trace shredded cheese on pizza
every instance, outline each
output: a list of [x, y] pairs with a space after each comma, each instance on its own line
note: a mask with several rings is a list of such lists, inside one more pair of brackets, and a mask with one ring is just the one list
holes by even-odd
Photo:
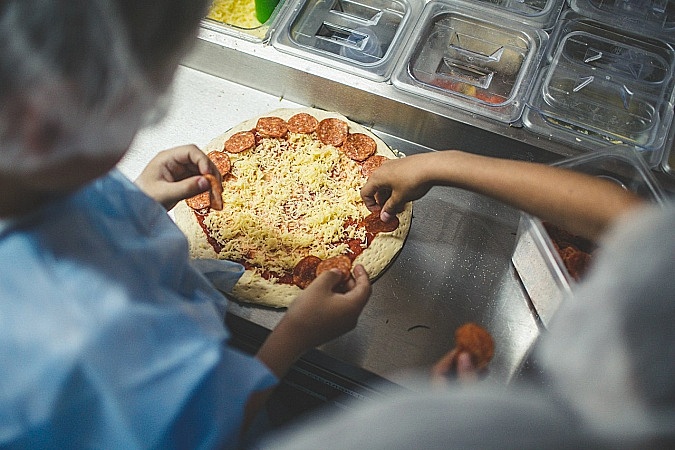
[[347, 239], [358, 239], [365, 243], [366, 233], [363, 227], [357, 227], [357, 223], [369, 213], [358, 193], [366, 180], [361, 174], [360, 165], [350, 159], [333, 146], [323, 144], [313, 135], [289, 133], [286, 139], [263, 139], [256, 147], [241, 154], [230, 154], [232, 165], [231, 176], [225, 180], [223, 198], [223, 211], [212, 210], [204, 220], [211, 236], [222, 245], [221, 258], [243, 261], [273, 273], [281, 274], [292, 269], [300, 259], [311, 254], [323, 259], [344, 253], [348, 250]]

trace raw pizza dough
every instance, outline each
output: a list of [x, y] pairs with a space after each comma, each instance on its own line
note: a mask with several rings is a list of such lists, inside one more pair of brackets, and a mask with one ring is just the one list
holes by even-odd
[[[376, 279], [394, 259], [401, 249], [409, 231], [412, 215], [412, 203], [408, 203], [403, 212], [398, 215], [399, 227], [392, 232], [379, 233], [367, 248], [353, 260], [353, 264], [363, 264], [371, 280]], [[246, 270], [231, 293], [236, 299], [244, 302], [279, 308], [288, 306], [302, 290], [293, 284], [274, 283], [264, 278], [254, 270]], [[311, 108], [279, 109], [243, 122], [214, 139], [202, 150], [206, 153], [223, 150], [225, 141], [235, 133], [254, 129], [259, 117], [279, 117], [285, 120], [296, 114], [303, 112], [310, 114], [320, 121], [326, 118], [338, 118], [349, 124], [349, 133], [363, 133], [373, 138], [377, 144], [376, 154], [392, 159], [397, 157], [387, 145], [367, 129], [339, 114]], [[173, 210], [175, 221], [189, 241], [190, 255], [195, 258], [231, 259], [223, 252], [217, 254], [205, 235], [193, 209], [182, 200]], [[227, 199], [227, 181], [225, 181], [224, 198]], [[233, 155], [233, 166], [237, 165], [235, 159], [238, 155]], [[224, 210], [216, 212], [227, 214], [227, 205]], [[368, 212], [363, 205], [365, 216]]]

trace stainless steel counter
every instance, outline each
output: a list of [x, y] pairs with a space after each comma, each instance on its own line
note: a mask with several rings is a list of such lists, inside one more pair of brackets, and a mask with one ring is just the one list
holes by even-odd
[[[518, 370], [531, 345], [539, 333], [539, 324], [510, 263], [518, 220], [518, 212], [479, 195], [455, 189], [436, 187], [414, 205], [414, 215], [410, 233], [402, 252], [383, 276], [374, 283], [373, 294], [356, 330], [320, 348], [329, 356], [404, 384], [408, 370], [426, 368], [453, 346], [453, 331], [465, 321], [475, 321], [487, 327], [496, 339], [497, 347], [489, 377], [501, 382], [508, 382]], [[133, 180], [158, 150], [187, 143], [203, 146], [212, 138], [244, 119], [281, 107], [293, 107], [299, 104], [186, 67], [180, 67], [169, 100], [168, 114], [160, 123], [144, 130], [138, 135], [126, 157], [119, 164], [120, 169]], [[232, 303], [229, 308], [231, 313], [269, 329], [274, 327], [284, 311]], [[390, 146], [406, 154], [432, 150], [375, 130]], [[527, 158], [531, 149], [516, 147], [509, 150], [511, 157]]]

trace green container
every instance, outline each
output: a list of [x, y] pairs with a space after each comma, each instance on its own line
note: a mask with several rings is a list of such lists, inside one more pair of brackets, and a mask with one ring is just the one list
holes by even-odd
[[259, 22], [263, 24], [269, 19], [272, 13], [280, 0], [255, 0], [256, 17]]

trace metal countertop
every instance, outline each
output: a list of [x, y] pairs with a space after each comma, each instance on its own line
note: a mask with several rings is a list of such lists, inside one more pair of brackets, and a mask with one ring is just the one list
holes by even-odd
[[[381, 278], [374, 283], [372, 296], [356, 329], [344, 336], [319, 348], [324, 354], [404, 385], [410, 370], [427, 368], [453, 346], [453, 331], [464, 322], [474, 321], [488, 328], [495, 338], [496, 352], [488, 377], [498, 382], [509, 382], [517, 372], [540, 331], [540, 324], [510, 262], [520, 212], [480, 195], [452, 188], [435, 187], [422, 199], [414, 203], [411, 231], [401, 253]], [[169, 97], [168, 113], [161, 122], [140, 132], [118, 168], [133, 180], [150, 159], [161, 149], [189, 143], [203, 146], [214, 137], [245, 119], [282, 107], [293, 107], [302, 105], [186, 67], [180, 67]], [[274, 327], [284, 311], [239, 304], [230, 302], [230, 313], [269, 329]], [[392, 147], [408, 155], [431, 150], [373, 129]], [[528, 159], [529, 148], [513, 148], [513, 158]]]

